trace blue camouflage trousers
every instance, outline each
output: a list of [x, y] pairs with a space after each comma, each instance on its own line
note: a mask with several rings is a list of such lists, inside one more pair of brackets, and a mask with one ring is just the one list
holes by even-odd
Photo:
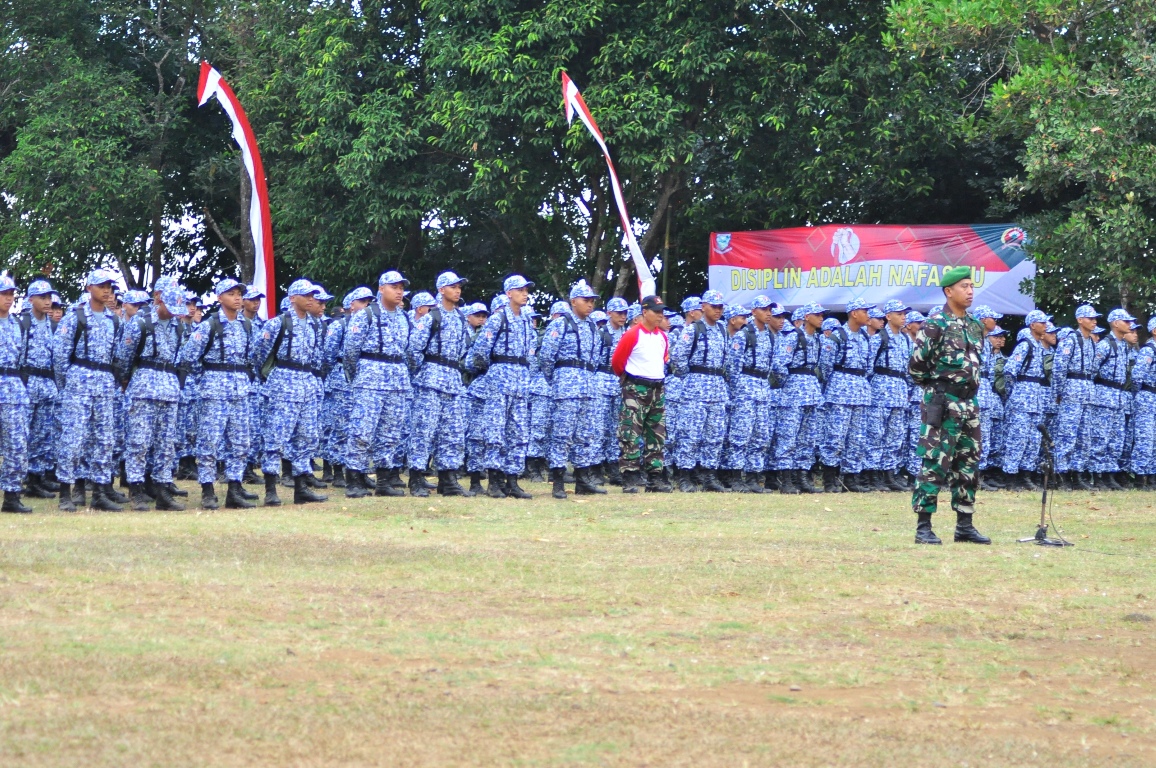
[[529, 408], [530, 430], [526, 455], [535, 458], [546, 458], [548, 450], [552, 404], [552, 398], [547, 394], [529, 394]]
[[922, 422], [921, 403], [917, 402], [909, 404], [907, 438], [907, 450], [905, 454], [905, 466], [912, 478], [916, 478], [922, 468], [922, 460], [918, 455], [917, 451]]
[[199, 406], [197, 445], [197, 464], [198, 480], [201, 484], [214, 482], [217, 476], [216, 463], [219, 459], [224, 461], [226, 477], [230, 481], [241, 481], [250, 450], [250, 424], [249, 401], [247, 395], [228, 399], [205, 398], [200, 401]]
[[333, 464], [342, 465], [346, 463], [345, 454], [348, 443], [348, 431], [350, 415], [350, 390], [334, 390], [329, 404], [333, 409], [329, 432], [326, 438], [322, 452], [322, 457]]
[[[363, 473], [379, 468], [390, 469], [401, 467], [403, 462], [398, 461], [399, 450], [404, 446], [409, 416], [409, 400], [403, 392], [356, 388], [351, 391], [351, 410], [348, 428], [349, 439], [346, 455], [348, 467]], [[309, 467], [306, 459], [304, 467]]]
[[1134, 443], [1130, 459], [1129, 469], [1136, 475], [1149, 475], [1156, 474], [1156, 453], [1154, 443], [1156, 439], [1156, 393], [1141, 391], [1136, 396], [1133, 407], [1132, 420], [1134, 436]]
[[906, 452], [908, 448], [908, 419], [909, 409], [905, 406], [895, 408], [874, 406], [870, 408], [869, 436], [870, 446], [864, 458], [865, 468], [893, 472], [906, 465]]
[[57, 401], [53, 399], [46, 399], [31, 404], [29, 412], [28, 437], [28, 470], [33, 473], [42, 474], [50, 471], [55, 465], [55, 442], [58, 436], [59, 426], [57, 420]]
[[692, 470], [697, 465], [713, 470], [719, 467], [727, 426], [727, 411], [725, 402], [695, 402], [680, 404], [677, 443], [674, 453], [674, 463], [679, 469]]
[[264, 456], [262, 463], [262, 473], [277, 475], [281, 473], [281, 458], [291, 461], [293, 476], [299, 476], [311, 471], [310, 460], [317, 444], [319, 433], [318, 415], [319, 398], [311, 398], [303, 401], [295, 401], [279, 399], [267, 399], [266, 416], [263, 424]]
[[178, 402], [133, 397], [129, 402], [126, 418], [125, 450], [124, 457], [127, 477], [130, 483], [144, 483], [147, 474], [160, 483], [172, 482], [172, 471], [175, 452], [175, 435], [178, 407]]
[[815, 448], [818, 439], [820, 424], [818, 406], [785, 406], [778, 409], [779, 425], [777, 429], [778, 439], [776, 443], [774, 467], [777, 470], [810, 470], [815, 461]]
[[720, 461], [721, 468], [729, 470], [744, 470], [749, 473], [763, 472], [770, 436], [770, 423], [771, 409], [766, 402], [758, 402], [749, 397], [738, 396], [729, 403], [728, 410], [728, 424], [724, 447]]
[[485, 429], [482, 419], [485, 403], [482, 398], [467, 394], [465, 398], [467, 402], [466, 407], [467, 412], [466, 445], [466, 468], [468, 473], [480, 473], [485, 471]]
[[820, 407], [822, 426], [819, 449], [820, 459], [825, 466], [841, 468], [842, 472], [852, 474], [862, 472], [866, 453], [870, 446], [869, 430], [870, 407], [827, 403]]
[[249, 397], [250, 430], [250, 449], [248, 459], [249, 465], [260, 466], [263, 456], [263, 423], [265, 414], [266, 398], [263, 392], [256, 385], [251, 385]]
[[96, 396], [67, 390], [61, 397], [58, 415], [61, 429], [57, 445], [57, 476], [60, 482], [71, 484], [79, 478], [87, 479], [102, 485], [112, 482], [115, 410], [120, 395]]
[[1021, 409], [1009, 409], [1011, 413], [1010, 417], [1006, 417], [1005, 434], [1002, 448], [1003, 454], [1001, 462], [1003, 471], [1008, 474], [1015, 474], [1019, 472], [1034, 472], [1038, 466], [1041, 438], [1038, 428], [1044, 419], [1044, 414], [1027, 412]]
[[412, 432], [409, 439], [408, 466], [423, 472], [429, 464], [432, 454], [438, 471], [459, 469], [464, 462], [465, 440], [466, 395], [454, 394], [419, 386], [415, 392], [412, 409]]
[[985, 470], [994, 465], [998, 466], [1002, 451], [1003, 418], [997, 419], [993, 417], [993, 410], [988, 408], [980, 408], [981, 450], [978, 466], [978, 470]]
[[600, 450], [596, 448], [596, 456], [600, 457], [600, 463], [605, 462], [617, 464], [621, 456], [621, 449], [618, 437], [618, 427], [621, 416], [622, 406], [622, 398], [620, 393], [615, 395], [596, 395], [594, 402], [596, 410], [596, 419], [604, 425], [601, 440], [602, 445]]
[[568, 459], [572, 458], [575, 467], [584, 467], [600, 463], [599, 451], [603, 425], [595, 421], [593, 412], [594, 397], [574, 397], [553, 399], [550, 415], [547, 451], [548, 466], [552, 469], [565, 467]]
[[178, 422], [176, 436], [176, 458], [183, 458], [195, 455], [197, 427], [197, 414], [198, 408], [196, 402], [182, 398], [178, 408]]
[[481, 416], [485, 445], [485, 457], [483, 463], [486, 469], [494, 469], [510, 475], [521, 475], [524, 470], [529, 438], [529, 399], [523, 396], [490, 392], [487, 397]]
[[1070, 401], [1066, 400], [1059, 405], [1059, 410], [1053, 424], [1052, 435], [1054, 446], [1055, 472], [1080, 471], [1087, 471], [1089, 429], [1093, 426], [1089, 421], [1089, 406], [1081, 402]]
[[0, 491], [20, 493], [27, 471], [29, 406], [25, 404], [2, 403], [0, 407], [0, 454], [4, 458], [0, 470]]
[[1126, 417], [1121, 409], [1089, 405], [1088, 410], [1090, 456], [1088, 464], [1088, 470], [1095, 473], [1110, 473], [1119, 471], [1120, 467], [1119, 459], [1123, 453], [1125, 445], [1125, 429]]

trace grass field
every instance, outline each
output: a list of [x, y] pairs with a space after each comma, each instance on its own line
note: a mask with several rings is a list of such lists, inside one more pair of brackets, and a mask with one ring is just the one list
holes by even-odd
[[37, 515], [0, 517], [0, 765], [106, 766], [244, 765], [975, 766], [1156, 765], [1156, 610], [1154, 493], [1069, 494], [1057, 500], [1054, 515], [1075, 549], [1051, 550], [1013, 541], [1034, 531], [1039, 499], [1013, 494], [981, 495], [976, 524], [996, 541], [991, 547], [951, 544], [951, 512], [937, 516], [944, 547], [915, 547], [907, 497], [895, 494], [796, 497], [698, 494], [549, 498], [545, 486], [526, 486], [539, 497], [529, 502], [464, 499], [375, 499], [235, 512], [59, 514], [53, 502], [37, 502]]

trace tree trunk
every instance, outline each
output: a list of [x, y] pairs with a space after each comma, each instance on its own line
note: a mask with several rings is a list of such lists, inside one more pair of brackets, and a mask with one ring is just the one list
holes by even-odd
[[234, 252], [238, 262], [242, 282], [249, 285], [252, 281], [255, 273], [255, 245], [252, 235], [249, 215], [252, 196], [252, 186], [247, 171], [241, 157], [240, 182], [240, 229], [239, 238], [241, 246], [239, 252]]
[[[663, 240], [664, 232], [662, 226], [665, 216], [671, 215], [671, 202], [673, 195], [682, 189], [681, 172], [673, 171], [663, 175], [658, 199], [651, 219], [639, 246], [644, 258], [648, 261], [656, 255]], [[624, 296], [625, 292], [636, 272], [632, 258], [628, 257], [622, 265], [616, 280], [615, 295]]]
[[592, 220], [587, 243], [587, 260], [594, 266], [589, 281], [595, 293], [600, 293], [609, 267], [610, 250], [604, 246], [606, 223], [609, 213], [607, 202], [611, 202], [609, 195], [604, 195], [599, 185], [595, 182], [590, 206]]

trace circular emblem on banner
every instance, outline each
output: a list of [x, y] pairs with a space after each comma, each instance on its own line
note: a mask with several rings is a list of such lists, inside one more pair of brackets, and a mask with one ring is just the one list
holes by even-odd
[[841, 265], [846, 264], [856, 257], [860, 248], [860, 240], [851, 227], [844, 227], [836, 230], [831, 242], [831, 253]]
[[1001, 241], [1004, 246], [1017, 250], [1023, 250], [1027, 236], [1025, 230], [1019, 227], [1013, 227], [1004, 231], [1001, 236]]
[[730, 250], [731, 238], [732, 237], [730, 233], [719, 233], [715, 235], [715, 249], [717, 253], [722, 254]]

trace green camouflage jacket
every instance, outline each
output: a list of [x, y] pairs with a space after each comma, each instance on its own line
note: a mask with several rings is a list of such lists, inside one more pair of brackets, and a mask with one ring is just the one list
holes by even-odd
[[914, 382], [925, 387], [940, 383], [976, 391], [979, 383], [984, 335], [984, 329], [979, 321], [966, 314], [960, 318], [949, 316], [945, 310], [930, 317], [916, 338], [914, 353], [910, 359], [909, 370]]

